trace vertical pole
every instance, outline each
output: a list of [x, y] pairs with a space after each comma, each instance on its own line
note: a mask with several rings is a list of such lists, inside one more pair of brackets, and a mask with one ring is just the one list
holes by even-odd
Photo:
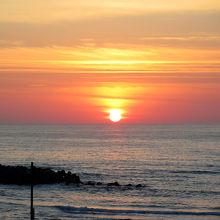
[[30, 212], [31, 216], [30, 215], [31, 218], [29, 219], [34, 220], [34, 215], [33, 200], [33, 193], [34, 179], [34, 173], [33, 166], [33, 162], [31, 162], [31, 202], [30, 200], [31, 204], [30, 210], [31, 214]]

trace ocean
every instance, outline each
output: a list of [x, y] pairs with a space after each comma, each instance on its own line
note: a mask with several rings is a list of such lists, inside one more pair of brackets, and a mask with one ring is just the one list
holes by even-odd
[[[211, 220], [220, 219], [220, 124], [189, 124], [173, 125], [97, 124], [92, 125], [0, 125], [0, 164], [7, 165], [18, 165], [29, 166], [32, 161], [36, 167], [48, 167], [54, 170], [65, 170], [78, 174], [83, 182], [91, 181], [102, 182], [104, 185], [67, 185], [63, 184], [45, 185], [35, 185], [34, 190], [34, 197], [35, 219], [49, 219], [53, 220], [82, 219], [175, 219], [179, 220], [186, 219]], [[0, 184], [0, 219], [30, 219], [30, 186], [5, 185]], [[109, 183], [117, 181], [121, 186], [109, 187], [103, 183]], [[143, 187], [135, 187], [140, 183]], [[126, 184], [132, 184], [129, 188]]]

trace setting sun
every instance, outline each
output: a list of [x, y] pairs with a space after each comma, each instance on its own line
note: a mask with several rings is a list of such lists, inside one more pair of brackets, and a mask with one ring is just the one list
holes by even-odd
[[113, 109], [109, 111], [110, 115], [109, 114], [109, 119], [114, 122], [116, 122], [120, 121], [122, 116], [121, 117], [122, 111], [118, 109]]

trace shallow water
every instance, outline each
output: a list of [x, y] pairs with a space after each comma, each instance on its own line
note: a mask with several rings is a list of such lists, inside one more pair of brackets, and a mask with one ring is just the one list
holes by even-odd
[[[61, 184], [53, 185], [39, 185], [34, 187], [34, 202], [36, 219], [145, 219], [219, 219], [220, 215], [220, 152], [219, 148], [220, 138], [220, 125], [125, 125], [112, 125], [0, 125], [0, 163], [7, 165], [22, 165], [29, 166], [32, 160], [36, 166], [53, 168], [55, 170], [63, 169], [78, 173], [82, 181], [99, 181], [105, 183], [117, 181], [123, 186], [119, 187], [95, 186], [78, 186]], [[0, 219], [29, 219], [29, 202], [30, 190], [28, 186], [0, 185]], [[140, 188], [124, 186], [129, 183], [135, 185], [140, 183], [144, 186]]]

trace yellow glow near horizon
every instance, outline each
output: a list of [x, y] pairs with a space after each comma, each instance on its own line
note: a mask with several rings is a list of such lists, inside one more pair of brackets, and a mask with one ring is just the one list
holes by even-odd
[[[6, 48], [0, 50], [0, 65], [5, 69], [2, 71], [9, 71], [12, 69], [18, 71], [25, 71], [31, 69], [34, 71], [59, 72], [59, 71], [66, 72], [82, 73], [89, 72], [98, 72], [100, 71], [105, 72], [124, 71], [126, 74], [128, 71], [161, 72], [171, 71], [186, 72], [192, 72], [192, 67], [194, 72], [210, 72], [219, 71], [219, 63], [218, 50], [203, 50], [206, 52], [201, 54], [201, 50], [195, 49], [186, 49], [180, 48], [177, 50], [169, 48], [164, 49], [154, 48], [154, 53], [148, 53], [146, 48], [141, 48], [119, 49], [115, 50], [110, 48], [101, 49], [95, 48], [90, 48], [90, 53], [83, 47], [79, 49], [60, 47], [54, 47], [52, 48], [40, 48], [36, 49], [30, 48]], [[212, 66], [208, 68], [207, 64]], [[207, 68], [203, 68], [205, 64]]]

